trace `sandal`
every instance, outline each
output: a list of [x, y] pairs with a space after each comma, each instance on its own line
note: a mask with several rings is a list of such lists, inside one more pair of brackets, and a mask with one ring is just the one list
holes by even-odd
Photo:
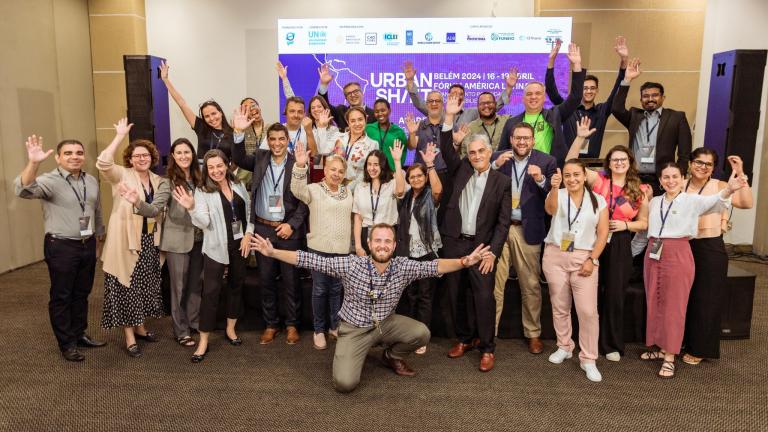
[[193, 339], [189, 336], [185, 336], [176, 339], [177, 343], [185, 347], [194, 347], [196, 344], [195, 340]]
[[669, 379], [674, 378], [675, 374], [675, 363], [672, 361], [668, 361], [664, 360], [658, 374], [658, 376], [663, 379]]
[[689, 365], [699, 365], [703, 360], [703, 358], [697, 357], [687, 353], [683, 355], [682, 360], [685, 363]]
[[649, 350], [644, 352], [640, 355], [640, 359], [648, 361], [649, 360], [659, 360], [664, 358], [664, 353], [660, 350], [656, 351], [652, 350]]

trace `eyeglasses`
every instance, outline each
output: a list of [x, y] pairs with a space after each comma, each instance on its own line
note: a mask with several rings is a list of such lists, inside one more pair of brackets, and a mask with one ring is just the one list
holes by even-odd
[[346, 92], [345, 91], [345, 96], [347, 96], [347, 97], [352, 95], [361, 93], [361, 89], [357, 88], [357, 89]]
[[533, 137], [527, 136], [513, 136], [513, 140], [517, 142], [529, 142], [533, 140]]
[[711, 162], [707, 162], [700, 160], [697, 159], [692, 161], [693, 165], [699, 168], [704, 168], [702, 167], [711, 168], [715, 165]]
[[609, 160], [611, 161], [609, 162], [617, 164], [622, 164], [627, 163], [629, 159], [627, 158], [613, 158]]
[[594, 91], [598, 89], [598, 87], [596, 86], [584, 86], [583, 89], [585, 91]]
[[143, 153], [141, 154], [133, 154], [131, 157], [135, 159], [151, 159], [151, 155], [148, 153]]
[[429, 104], [438, 104], [442, 102], [442, 100], [438, 99], [428, 99], [427, 102]]
[[410, 180], [414, 180], [426, 177], [423, 175], [425, 174], [412, 174], [414, 175], [410, 175], [408, 179]]

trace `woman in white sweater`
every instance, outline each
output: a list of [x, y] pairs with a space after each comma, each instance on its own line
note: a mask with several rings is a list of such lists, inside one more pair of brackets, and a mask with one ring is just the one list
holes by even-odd
[[[245, 276], [246, 258], [249, 252], [249, 242], [254, 229], [253, 224], [249, 222], [251, 209], [249, 195], [244, 185], [236, 180], [229, 168], [228, 160], [221, 150], [215, 149], [205, 153], [202, 171], [203, 185], [195, 191], [194, 198], [185, 187], [176, 187], [173, 194], [178, 203], [188, 210], [193, 224], [203, 231], [202, 251], [204, 255], [203, 288], [199, 322], [200, 339], [197, 349], [191, 359], [193, 363], [202, 362], [208, 350], [209, 333], [216, 328], [217, 309], [222, 288], [226, 290], [227, 317], [226, 336], [231, 345], [238, 346], [243, 342], [237, 336], [235, 326], [241, 311], [241, 291]], [[228, 266], [227, 286], [223, 288], [224, 270]]]
[[[310, 251], [327, 257], [343, 256], [349, 254], [350, 248], [353, 195], [344, 183], [347, 167], [345, 159], [337, 155], [331, 155], [326, 158], [324, 168], [324, 177], [321, 182], [308, 184], [308, 162], [310, 155], [304, 144], [300, 142], [295, 151], [296, 162], [293, 169], [291, 183], [291, 192], [309, 207], [309, 223], [310, 231], [307, 236], [307, 244]], [[342, 284], [340, 280], [313, 270], [312, 304], [314, 320], [314, 336], [313, 341], [315, 349], [327, 349], [325, 333], [327, 327], [331, 336], [336, 337], [339, 322], [338, 313], [341, 307]], [[330, 317], [325, 316], [326, 307], [330, 312]]]

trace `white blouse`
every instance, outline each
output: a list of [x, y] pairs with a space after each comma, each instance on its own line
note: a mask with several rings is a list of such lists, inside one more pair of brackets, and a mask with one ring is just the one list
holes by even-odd
[[573, 200], [569, 200], [569, 193], [565, 189], [561, 189], [558, 193], [558, 206], [556, 214], [553, 216], [551, 225], [547, 236], [543, 242], [560, 246], [563, 233], [569, 231], [568, 212], [569, 201], [570, 201], [570, 217], [572, 222], [570, 230], [575, 236], [574, 245], [574, 249], [585, 250], [591, 251], [594, 247], [597, 236], [597, 228], [600, 212], [607, 207], [604, 197], [598, 194], [594, 194], [599, 208], [595, 212], [589, 193], [585, 191], [582, 201], [581, 210], [576, 206]]
[[[354, 192], [353, 209], [353, 213], [361, 214], [363, 227], [370, 227], [379, 223], [385, 223], [391, 225], [396, 225], [398, 221], [397, 197], [395, 195], [395, 180], [393, 179], [381, 185], [378, 200], [375, 194], [372, 198], [371, 184], [363, 182], [358, 185]], [[373, 210], [372, 202], [378, 207], [373, 221]]]
[[[722, 198], [720, 193], [709, 195], [690, 194], [682, 192], [670, 202], [665, 199], [665, 195], [655, 197], [650, 201], [648, 237], [675, 238], [692, 238], [697, 236], [699, 216], [711, 213], [718, 213], [730, 207], [731, 198]], [[667, 218], [660, 236], [660, 231], [662, 227], [662, 209]], [[663, 201], [663, 210], [661, 207]]]
[[362, 182], [364, 174], [364, 166], [366, 157], [372, 150], [379, 149], [379, 144], [366, 135], [362, 135], [360, 139], [353, 143], [348, 143], [349, 137], [349, 132], [338, 135], [338, 139], [341, 143], [341, 149], [347, 161], [347, 170], [346, 179], [350, 181], [348, 186], [352, 192], [358, 184]]

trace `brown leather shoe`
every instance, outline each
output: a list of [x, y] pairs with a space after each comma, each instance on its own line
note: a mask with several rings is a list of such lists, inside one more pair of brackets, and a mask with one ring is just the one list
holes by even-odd
[[286, 339], [286, 343], [289, 344], [295, 344], [300, 341], [300, 336], [298, 331], [296, 327], [294, 326], [287, 326], [286, 330], [287, 332]]
[[464, 355], [466, 351], [469, 351], [475, 348], [479, 345], [479, 339], [475, 338], [470, 344], [466, 344], [459, 342], [454, 345], [448, 352], [448, 358], [456, 358], [460, 357]]
[[495, 361], [495, 357], [493, 353], [483, 353], [481, 357], [479, 369], [482, 372], [488, 372], [492, 370], [494, 366]]
[[544, 347], [542, 342], [540, 338], [538, 337], [531, 337], [533, 338], [529, 338], [528, 345], [528, 349], [530, 353], [535, 354], [539, 354], [543, 352]]
[[402, 376], [411, 377], [416, 375], [416, 372], [409, 367], [404, 360], [398, 359], [393, 358], [389, 356], [388, 350], [385, 350], [382, 355], [382, 360], [386, 366], [393, 370], [397, 375]]
[[274, 341], [275, 336], [279, 333], [279, 329], [277, 328], [276, 328], [269, 327], [265, 329], [260, 338], [260, 344], [265, 345], [270, 343]]

